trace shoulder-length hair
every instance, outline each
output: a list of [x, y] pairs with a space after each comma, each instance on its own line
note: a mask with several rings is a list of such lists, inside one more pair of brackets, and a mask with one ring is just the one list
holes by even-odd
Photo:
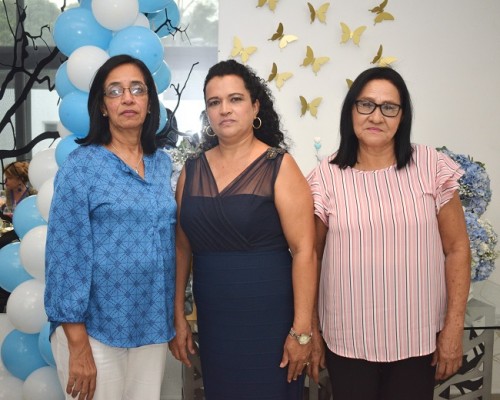
[[353, 119], [352, 115], [355, 102], [358, 98], [364, 87], [372, 80], [386, 80], [390, 82], [397, 88], [400, 98], [402, 117], [394, 138], [394, 151], [397, 162], [397, 168], [400, 169], [406, 166], [411, 160], [412, 150], [411, 144], [412, 106], [410, 95], [407, 87], [401, 75], [390, 67], [375, 67], [366, 70], [359, 75], [352, 84], [344, 100], [341, 112], [340, 127], [340, 143], [338, 151], [331, 163], [339, 165], [340, 168], [353, 167], [357, 161], [359, 142], [353, 128]]
[[[271, 91], [264, 80], [258, 77], [254, 71], [249, 67], [230, 59], [231, 60], [222, 61], [212, 66], [209, 70], [204, 82], [203, 94], [206, 101], [206, 87], [209, 81], [215, 77], [221, 77], [229, 75], [234, 75], [239, 77], [243, 80], [245, 88], [249, 91], [252, 103], [253, 105], [258, 100], [260, 105], [259, 112], [257, 116], [261, 119], [262, 123], [258, 129], [254, 128], [254, 136], [271, 147], [282, 147], [288, 150], [288, 145], [284, 134], [281, 128], [280, 117], [274, 108], [273, 97]], [[206, 117], [206, 113], [202, 113], [202, 147], [207, 150], [218, 145], [218, 138], [215, 136], [210, 136], [205, 133], [209, 126], [208, 118]]]
[[128, 55], [118, 55], [110, 58], [99, 68], [94, 77], [90, 88], [88, 102], [88, 109], [90, 120], [90, 126], [88, 135], [76, 142], [83, 145], [96, 144], [103, 145], [111, 143], [111, 135], [109, 127], [109, 119], [103, 115], [102, 110], [104, 103], [104, 84], [111, 71], [122, 65], [128, 64], [132, 64], [138, 67], [141, 71], [145, 81], [148, 91], [149, 112], [146, 117], [142, 128], [141, 137], [141, 143], [144, 154], [152, 154], [156, 149], [156, 133], [159, 127], [160, 107], [155, 83], [151, 73], [145, 64], [141, 61]]

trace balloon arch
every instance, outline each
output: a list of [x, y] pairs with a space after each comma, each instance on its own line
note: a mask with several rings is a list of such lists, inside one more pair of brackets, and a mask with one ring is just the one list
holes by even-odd
[[[171, 74], [168, 64], [164, 60], [163, 46], [159, 38], [175, 33], [179, 25], [180, 15], [178, 7], [174, 0], [80, 0], [79, 6], [65, 11], [58, 17], [54, 25], [53, 36], [57, 47], [68, 59], [57, 70], [55, 84], [57, 92], [61, 99], [59, 110], [60, 123], [58, 128], [61, 138], [55, 149], [42, 150], [34, 155], [29, 168], [29, 180], [39, 193], [22, 201], [14, 211], [13, 226], [21, 241], [0, 248], [0, 287], [10, 292], [6, 314], [0, 314], [0, 399], [21, 400], [50, 400], [64, 399], [64, 394], [59, 384], [49, 340], [49, 324], [44, 310], [45, 268], [45, 243], [55, 174], [70, 152], [78, 146], [74, 140], [85, 136], [89, 127], [87, 108], [88, 93], [91, 81], [96, 71], [109, 57], [119, 54], [128, 54], [142, 60], [152, 73], [160, 94], [170, 86]], [[159, 132], [165, 127], [167, 120], [166, 109], [161, 107]]]

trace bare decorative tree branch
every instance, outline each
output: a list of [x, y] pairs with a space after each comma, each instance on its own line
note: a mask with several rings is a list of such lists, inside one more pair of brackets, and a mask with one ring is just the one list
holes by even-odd
[[[60, 53], [57, 47], [50, 47], [43, 38], [44, 31], [50, 31], [50, 27], [47, 25], [42, 26], [38, 34], [34, 35], [26, 31], [25, 26], [27, 14], [27, 7], [20, 6], [20, 2], [16, 0], [15, 5], [17, 18], [16, 22], [10, 20], [7, 10], [6, 1], [3, 2], [4, 10], [10, 31], [14, 39], [12, 58], [8, 63], [2, 62], [0, 65], [5, 69], [10, 68], [3, 81], [0, 86], [0, 102], [5, 101], [4, 97], [8, 87], [19, 77], [23, 77], [23, 89], [17, 94], [13, 104], [6, 108], [7, 110], [0, 120], [0, 134], [4, 133], [5, 128], [9, 126], [15, 142], [15, 129], [13, 120], [17, 111], [27, 99], [30, 92], [36, 84], [46, 83], [48, 90], [53, 91], [55, 86], [44, 70]], [[60, 12], [65, 10], [66, 4], [65, 0]], [[39, 47], [40, 42], [44, 47]]]

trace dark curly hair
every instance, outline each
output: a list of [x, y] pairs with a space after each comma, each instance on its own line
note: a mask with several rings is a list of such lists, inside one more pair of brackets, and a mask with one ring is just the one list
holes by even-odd
[[385, 80], [390, 82], [397, 88], [400, 98], [402, 116], [398, 128], [394, 137], [394, 152], [397, 162], [397, 168], [400, 169], [407, 165], [411, 160], [412, 150], [410, 137], [411, 133], [412, 119], [412, 105], [410, 95], [407, 87], [401, 75], [390, 67], [373, 67], [362, 72], [355, 80], [351, 86], [344, 100], [341, 112], [340, 129], [340, 144], [337, 154], [331, 163], [339, 165], [340, 168], [352, 167], [356, 164], [359, 142], [353, 128], [353, 122], [352, 113], [355, 102], [365, 86], [372, 80]]
[[[263, 125], [258, 129], [254, 129], [254, 136], [271, 147], [280, 147], [288, 149], [289, 145], [284, 133], [281, 128], [280, 118], [274, 108], [273, 97], [271, 91], [264, 80], [258, 77], [252, 69], [232, 59], [217, 63], [210, 68], [205, 79], [203, 91], [206, 99], [206, 87], [209, 81], [215, 77], [221, 77], [229, 75], [235, 75], [239, 77], [243, 80], [245, 87], [249, 92], [253, 105], [257, 99], [261, 105], [257, 116], [261, 119]], [[205, 133], [205, 129], [210, 125], [205, 111], [202, 115], [202, 142], [201, 146], [205, 150], [215, 147], [218, 143], [218, 136], [210, 136]]]
[[111, 134], [109, 128], [109, 119], [102, 115], [102, 106], [104, 103], [104, 83], [110, 73], [116, 68], [122, 65], [129, 64], [137, 66], [141, 71], [148, 89], [149, 107], [150, 113], [147, 114], [142, 128], [141, 139], [141, 144], [144, 154], [150, 154], [154, 153], [157, 147], [156, 140], [156, 132], [159, 126], [160, 112], [159, 107], [160, 107], [155, 83], [150, 71], [142, 61], [128, 55], [117, 55], [108, 59], [97, 71], [91, 85], [88, 100], [88, 110], [90, 118], [90, 127], [88, 135], [81, 139], [76, 140], [77, 143], [82, 145], [97, 144], [109, 144], [111, 141]]

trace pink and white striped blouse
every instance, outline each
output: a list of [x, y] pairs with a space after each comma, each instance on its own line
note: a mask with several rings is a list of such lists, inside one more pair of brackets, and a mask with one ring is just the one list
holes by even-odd
[[341, 356], [380, 362], [388, 362], [432, 353], [435, 349], [437, 332], [442, 329], [446, 310], [446, 292], [444, 270], [444, 257], [437, 219], [440, 208], [451, 199], [463, 171], [450, 158], [430, 147], [414, 144], [412, 160], [404, 169], [397, 170], [395, 166], [375, 171], [362, 171], [347, 167], [344, 171], [329, 162], [335, 155], [325, 158], [309, 175], [308, 179], [314, 198], [315, 213], [328, 228], [322, 265], [319, 301], [319, 313], [324, 338], [330, 350]]

